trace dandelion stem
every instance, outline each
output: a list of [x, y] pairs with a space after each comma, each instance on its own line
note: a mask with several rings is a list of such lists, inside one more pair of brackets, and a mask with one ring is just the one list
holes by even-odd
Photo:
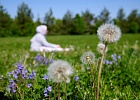
[[58, 83], [58, 100], [60, 100], [60, 83]]
[[98, 85], [97, 89], [96, 100], [98, 100], [99, 96], [100, 86], [100, 79], [101, 75], [102, 65], [105, 53], [106, 47], [107, 47], [107, 43], [105, 43], [105, 48], [104, 48], [101, 60], [99, 68], [98, 77]]
[[66, 82], [65, 84], [65, 90], [66, 96], [66, 100], [68, 100], [67, 97], [67, 93]]
[[54, 83], [54, 100], [56, 100], [56, 83]]

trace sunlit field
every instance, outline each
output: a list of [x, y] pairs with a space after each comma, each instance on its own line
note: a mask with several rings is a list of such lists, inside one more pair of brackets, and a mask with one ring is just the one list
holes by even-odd
[[[54, 43], [59, 44], [63, 47], [70, 47], [70, 46], [74, 47], [74, 51], [62, 52], [45, 53], [30, 52], [30, 41], [31, 37], [12, 37], [0, 38], [0, 90], [1, 94], [4, 94], [3, 98], [7, 98], [9, 100], [53, 100], [58, 99], [58, 84], [51, 81], [47, 76], [47, 68], [53, 61], [58, 60], [62, 60], [67, 61], [71, 65], [74, 70], [73, 74], [70, 78], [70, 83], [60, 83], [60, 94], [61, 100], [95, 100], [95, 96], [97, 89], [97, 85], [98, 69], [101, 57], [101, 55], [97, 51], [97, 45], [99, 42], [97, 35], [91, 35], [79, 36], [75, 36], [47, 36], [47, 41]], [[123, 34], [119, 41], [116, 43], [109, 44], [107, 53], [105, 55], [101, 77], [99, 100], [140, 100], [140, 34]], [[94, 52], [96, 60], [96, 64], [92, 65], [93, 64], [83, 64], [79, 58], [86, 52]], [[15, 74], [19, 67], [21, 72], [15, 75]], [[40, 57], [40, 59], [37, 58]]]

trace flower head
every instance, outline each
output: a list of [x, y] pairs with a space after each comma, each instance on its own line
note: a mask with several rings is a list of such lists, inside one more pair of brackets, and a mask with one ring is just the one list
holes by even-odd
[[84, 64], [93, 64], [95, 61], [95, 54], [92, 52], [85, 52], [80, 58], [81, 62]]
[[[105, 44], [101, 43], [100, 42], [97, 46], [97, 51], [102, 54], [103, 54], [103, 51], [105, 47]], [[107, 52], [108, 48], [107, 50], [107, 46], [105, 52]]]
[[48, 75], [44, 74], [43, 80], [44, 78], [44, 80], [48, 80]]
[[47, 91], [51, 92], [52, 91], [52, 87], [50, 86], [48, 86], [47, 89]]
[[79, 77], [78, 76], [74, 76], [74, 80], [77, 81], [79, 80]]
[[121, 36], [121, 32], [120, 28], [115, 25], [111, 24], [104, 24], [100, 26], [97, 31], [97, 34], [99, 38], [102, 42], [105, 42], [110, 43], [115, 42], [119, 40]]
[[59, 83], [64, 82], [69, 83], [70, 81], [69, 75], [70, 77], [73, 73], [73, 69], [69, 63], [65, 61], [61, 60], [57, 60], [53, 62], [53, 64], [52, 62], [48, 68], [48, 75], [49, 79], [50, 79], [54, 82]]
[[29, 88], [33, 85], [31, 83], [26, 86]]

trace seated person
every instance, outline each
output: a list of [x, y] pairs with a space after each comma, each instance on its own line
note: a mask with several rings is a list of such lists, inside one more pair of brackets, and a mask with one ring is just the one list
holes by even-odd
[[68, 51], [71, 49], [69, 48], [60, 48], [62, 47], [58, 44], [49, 43], [46, 39], [46, 37], [45, 37], [47, 34], [48, 33], [47, 26], [43, 25], [40, 25], [36, 27], [36, 33], [32, 38], [30, 41], [31, 42], [30, 51], [42, 52], [43, 51], [49, 52], [56, 51]]

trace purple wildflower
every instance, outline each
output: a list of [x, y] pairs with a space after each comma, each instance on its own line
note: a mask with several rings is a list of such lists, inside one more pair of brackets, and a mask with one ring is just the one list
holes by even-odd
[[48, 96], [47, 92], [49, 91], [45, 88], [44, 93], [45, 98], [47, 96]]
[[36, 73], [34, 71], [28, 75], [28, 79], [34, 79], [34, 78], [36, 75]]
[[54, 62], [54, 59], [50, 59], [49, 62], [50, 63]]
[[25, 68], [24, 67], [21, 63], [18, 63], [17, 68], [17, 69], [21, 70]]
[[48, 86], [47, 89], [47, 91], [51, 92], [52, 91], [52, 87], [50, 86]]
[[11, 89], [11, 92], [14, 93], [17, 91], [15, 89]]
[[47, 80], [48, 80], [48, 75], [44, 74], [44, 78], [42, 79]]
[[121, 56], [118, 56], [118, 59], [121, 59]]
[[11, 83], [8, 87], [12, 93], [15, 93], [16, 92], [15, 88], [16, 90], [16, 86], [14, 80], [10, 80], [9, 82]]
[[31, 83], [26, 86], [29, 88], [33, 85]]
[[74, 80], [77, 81], [79, 80], [79, 77], [78, 76], [74, 76]]
[[87, 70], [90, 70], [90, 67], [87, 67]]
[[47, 97], [49, 95], [46, 93], [44, 93], [44, 96]]
[[18, 77], [18, 75], [14, 73], [13, 76], [16, 80]]
[[38, 54], [39, 55], [35, 56], [34, 60], [38, 62], [40, 62], [42, 60], [42, 56]]

